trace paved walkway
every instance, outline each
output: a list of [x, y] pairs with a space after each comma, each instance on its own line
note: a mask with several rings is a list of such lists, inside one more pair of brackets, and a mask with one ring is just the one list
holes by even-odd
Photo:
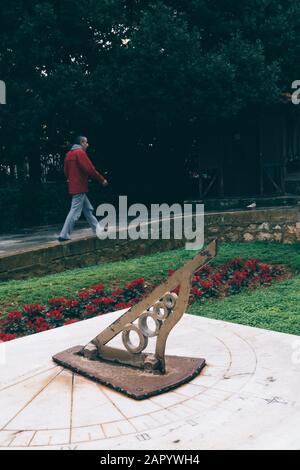
[[[15, 254], [40, 248], [44, 245], [53, 246], [60, 243], [57, 240], [63, 224], [55, 225], [35, 227], [21, 230], [16, 233], [6, 234], [0, 235], [0, 258]], [[91, 230], [86, 222], [82, 221], [76, 223], [75, 228], [72, 234], [72, 241], [89, 238], [94, 236]], [[149, 222], [148, 219], [142, 219], [142, 226], [148, 226]], [[127, 230], [127, 226], [123, 224], [124, 225], [119, 225], [117, 230]], [[114, 226], [109, 229], [114, 231]], [[169, 216], [167, 219], [161, 219], [164, 220], [169, 220]]]
[[[18, 233], [6, 234], [0, 236], [0, 257], [9, 255], [39, 247], [39, 245], [47, 244], [53, 242], [54, 244], [59, 243], [57, 239], [61, 229], [61, 224], [59, 225], [43, 226], [20, 230]], [[92, 236], [92, 232], [85, 222], [79, 222], [71, 238], [75, 240]]]

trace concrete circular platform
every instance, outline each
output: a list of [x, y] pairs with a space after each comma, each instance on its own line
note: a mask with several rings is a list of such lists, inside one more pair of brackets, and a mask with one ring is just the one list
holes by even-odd
[[293, 362], [293, 353], [299, 337], [272, 332], [186, 315], [170, 335], [167, 350], [169, 354], [205, 357], [208, 365], [201, 374], [189, 383], [167, 393], [138, 402], [110, 389], [56, 366], [51, 360], [52, 355], [73, 345], [86, 343], [123, 312], [116, 312], [108, 315], [0, 345], [0, 410], [0, 448], [18, 448], [43, 449], [47, 448], [96, 449], [242, 449], [249, 448], [300, 449], [300, 366]]

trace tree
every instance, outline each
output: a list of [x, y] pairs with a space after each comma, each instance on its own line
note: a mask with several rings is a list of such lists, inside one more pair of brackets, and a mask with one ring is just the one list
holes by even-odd
[[[299, 56], [300, 40], [300, 3], [295, 0], [166, 0], [153, 1], [139, 0], [63, 0], [32, 1], [16, 0], [1, 11], [0, 52], [0, 79], [7, 81], [7, 105], [0, 107], [1, 163], [22, 163], [25, 157], [29, 158], [31, 178], [38, 182], [41, 178], [41, 158], [56, 153], [63, 155], [73, 134], [87, 133], [92, 141], [96, 159], [100, 155], [101, 167], [106, 166], [122, 192], [146, 193], [146, 185], [143, 165], [148, 165], [150, 174], [155, 174], [156, 188], [164, 188], [164, 195], [177, 195], [173, 182], [181, 181], [186, 157], [197, 140], [203, 123], [229, 119], [248, 109], [260, 109], [279, 101], [281, 92], [290, 89], [291, 82], [300, 76]], [[149, 198], [153, 193], [153, 177], [148, 184]], [[181, 184], [183, 195], [187, 189]]]

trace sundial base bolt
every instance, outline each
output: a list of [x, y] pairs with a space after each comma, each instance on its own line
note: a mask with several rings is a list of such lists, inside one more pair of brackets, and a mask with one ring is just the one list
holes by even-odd
[[83, 356], [87, 359], [91, 360], [95, 360], [98, 359], [98, 350], [96, 346], [94, 344], [90, 343], [82, 350], [82, 352]]
[[158, 372], [160, 368], [160, 362], [153, 354], [149, 354], [146, 358], [144, 363], [144, 367], [145, 371], [151, 372], [153, 371]]

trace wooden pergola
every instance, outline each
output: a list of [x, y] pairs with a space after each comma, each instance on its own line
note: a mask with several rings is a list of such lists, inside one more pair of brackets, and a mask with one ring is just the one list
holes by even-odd
[[300, 114], [298, 109], [290, 104], [281, 104], [260, 112], [244, 114], [238, 118], [229, 121], [206, 125], [202, 130], [197, 149], [199, 198], [203, 199], [210, 197], [251, 196], [256, 195], [264, 196], [273, 194], [278, 195], [285, 194], [286, 167], [288, 162], [300, 157]]

